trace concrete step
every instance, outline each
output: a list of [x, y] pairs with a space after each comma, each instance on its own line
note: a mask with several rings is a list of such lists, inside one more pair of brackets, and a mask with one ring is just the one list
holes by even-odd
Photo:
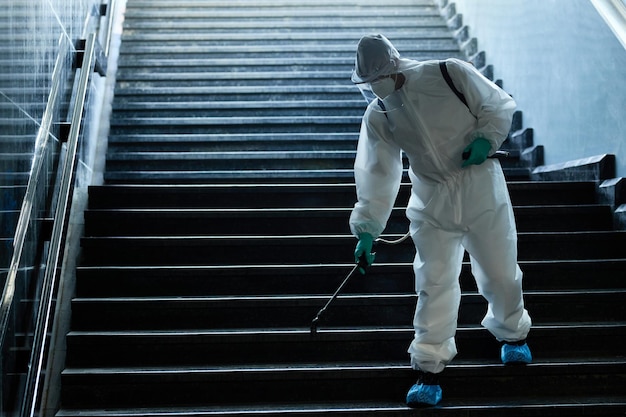
[[[126, 97], [132, 97], [134, 101], [138, 98], [155, 102], [171, 100], [171, 97], [188, 102], [203, 102], [210, 101], [214, 102], [231, 101], [260, 101], [269, 102], [294, 101], [301, 100], [304, 95], [308, 100], [319, 101], [328, 100], [332, 101], [341, 100], [347, 100], [352, 101], [363, 100], [358, 91], [353, 85], [347, 83], [347, 78], [346, 83], [339, 85], [300, 85], [292, 84], [288, 85], [266, 86], [261, 85], [257, 86], [249, 85], [224, 87], [216, 86], [186, 86], [182, 85], [146, 88], [142, 86], [131, 87], [116, 91], [116, 95], [122, 99]], [[126, 119], [120, 116], [114, 115], [111, 122], [123, 124]], [[272, 64], [278, 64], [273, 59]]]
[[[363, 30], [363, 16], [356, 14], [329, 22], [330, 16], [313, 16], [301, 18], [292, 18], [270, 17], [262, 19], [253, 19], [244, 16], [239, 19], [226, 20], [212, 19], [205, 15], [184, 16], [173, 20], [164, 14], [159, 18], [126, 20], [125, 25], [128, 30], [157, 31], [174, 31], [178, 32], [211, 30], [216, 31], [224, 30], [261, 31], [270, 29], [275, 31], [295, 29], [306, 31], [327, 30], [331, 23], [334, 30]], [[440, 28], [446, 26], [438, 14], [425, 16], [403, 16], [391, 18], [382, 16], [374, 17], [368, 24], [368, 31], [387, 31], [385, 29], [415, 27], [429, 27]]]
[[[179, 32], [153, 31], [146, 32], [129, 30], [122, 33], [122, 45], [146, 45], [162, 43], [188, 43], [195, 42], [207, 45], [225, 46], [238, 45], [266, 45], [270, 42], [278, 47], [295, 43], [304, 44], [344, 45], [349, 44], [355, 47], [359, 39], [363, 34], [363, 29], [343, 30], [328, 28], [319, 30], [312, 36], [310, 31], [300, 30], [295, 26], [291, 31], [247, 31], [243, 30], [221, 31], [183, 31]], [[453, 39], [454, 37], [447, 27], [442, 25], [435, 27], [419, 27], [413, 26], [388, 28], [385, 32], [387, 36], [397, 42], [401, 42], [406, 46], [417, 41], [439, 39]], [[139, 76], [151, 76], [151, 74], [144, 71], [138, 71], [118, 73], [124, 80], [128, 76], [132, 78]]]
[[[108, 184], [167, 185], [182, 185], [211, 183], [216, 184], [247, 184], [255, 182], [263, 184], [316, 183], [325, 182], [331, 184], [343, 184], [350, 183], [354, 180], [353, 169], [284, 169], [272, 170], [268, 169], [256, 170], [252, 169], [246, 170], [181, 170], [172, 171], [160, 170], [144, 171], [140, 170], [126, 171], [112, 171], [105, 173], [104, 178]], [[505, 168], [504, 173], [507, 179], [514, 181], [526, 181], [530, 179], [531, 168]], [[406, 170], [402, 180], [409, 180]]]
[[[342, 71], [348, 77], [354, 66], [354, 58], [351, 54], [344, 57], [328, 57], [323, 60], [316, 57], [273, 57], [252, 59], [240, 58], [213, 58], [191, 57], [182, 60], [178, 58], [150, 57], [130, 57], [119, 64], [120, 69], [127, 71], [136, 68], [157, 68], [157, 71], [174, 72], [182, 70], [182, 72], [211, 71], [221, 72], [228, 71], [239, 72], [244, 71], [268, 71], [273, 70], [284, 71], [289, 70], [313, 72], [318, 71]], [[464, 59], [463, 54], [459, 52], [439, 51], [421, 53], [417, 52], [410, 57], [418, 60], [455, 58]]]
[[[503, 415], [514, 415], [518, 417], [535, 417], [539, 415], [558, 417], [587, 417], [591, 411], [594, 416], [614, 416], [623, 414], [626, 410], [626, 403], [620, 395], [613, 397], [605, 396], [587, 398], [582, 404], [579, 397], [563, 395], [513, 399], [507, 397], [495, 398], [478, 396], [473, 399], [446, 400], [444, 404], [439, 405], [436, 412], [450, 417], [499, 417]], [[407, 417], [415, 415], [415, 410], [409, 408], [399, 399], [393, 401], [341, 402], [328, 403], [286, 404], [280, 408], [280, 415], [287, 417], [314, 417], [323, 414], [330, 417], [363, 417], [367, 416], [392, 417]], [[214, 416], [263, 417], [268, 415], [268, 407], [262, 405], [255, 408], [248, 406], [236, 406], [216, 409], [209, 406], [196, 406], [191, 410], [187, 407], [160, 407], [156, 409], [139, 409], [119, 408], [114, 410], [98, 409], [61, 410], [57, 415], [61, 417], [171, 417]], [[428, 415], [423, 410], [421, 414]]]
[[[354, 264], [336, 264], [274, 265], [192, 266], [82, 266], [77, 269], [76, 296], [81, 298], [148, 297], [187, 297], [201, 295], [225, 296], [292, 295], [302, 294], [325, 295], [333, 294]], [[626, 259], [593, 259], [589, 260], [569, 260], [521, 261], [520, 266], [524, 274], [524, 289], [531, 291], [604, 290], [611, 288], [626, 289], [626, 281], [623, 276]], [[414, 294], [414, 283], [412, 263], [376, 263], [368, 269], [367, 279], [355, 279], [348, 282], [341, 294]], [[465, 291], [477, 291], [468, 261], [464, 262], [460, 278], [461, 286]]]
[[[134, 367], [155, 367], [224, 366], [241, 367], [257, 365], [307, 363], [323, 364], [385, 361], [402, 363], [407, 358], [407, 348], [413, 337], [413, 328], [363, 328], [353, 327], [349, 329], [321, 329], [313, 336], [308, 329], [220, 331], [204, 330], [124, 331], [73, 331], [68, 334], [67, 341], [70, 361], [66, 365], [72, 368], [90, 367], [109, 368]], [[536, 359], [541, 362], [555, 362], [587, 355], [601, 354], [603, 358], [610, 359], [624, 355], [621, 347], [626, 340], [626, 323], [613, 323], [534, 325], [532, 332], [533, 336], [529, 341], [534, 351], [541, 353]], [[457, 347], [460, 353], [455, 359], [456, 363], [474, 363], [497, 364], [499, 360], [499, 343], [484, 329], [476, 327], [460, 327], [457, 331]], [[255, 346], [255, 355], [249, 355], [250, 346]]]
[[[197, 236], [217, 234], [227, 235], [316, 234], [349, 233], [348, 221], [352, 207], [341, 208], [231, 209], [157, 209], [89, 210], [85, 212], [86, 227], [85, 236]], [[535, 206], [514, 208], [518, 232], [608, 231], [613, 229], [613, 215], [611, 207], [607, 205], [580, 205], [576, 206]], [[386, 233], [401, 234], [408, 231], [409, 223], [405, 215], [406, 207], [396, 207], [393, 211], [386, 228]]]
[[[205, 183], [196, 185], [115, 185], [93, 186], [89, 187], [89, 209], [124, 208], [262, 208], [301, 207], [351, 207], [356, 201], [355, 183], [345, 184], [232, 184], [214, 185]], [[513, 205], [584, 205], [596, 203], [596, 184], [592, 182], [511, 182], [507, 184]], [[406, 204], [410, 194], [410, 184], [402, 183], [397, 201], [401, 204]]]
[[[174, 236], [86, 237], [82, 239], [83, 252], [82, 259], [84, 265], [134, 266], [157, 265], [176, 265], [285, 264], [349, 262], [354, 248], [354, 237], [350, 235], [234, 236], [213, 235], [209, 236]], [[593, 231], [589, 232], [537, 232], [519, 233], [519, 259], [523, 261], [552, 259], [556, 260], [595, 259], [617, 259], [626, 257], [626, 231]], [[414, 245], [408, 240], [390, 250], [377, 251], [377, 261], [382, 262], [410, 262], [413, 257]]]
[[133, 95], [128, 101], [118, 100], [115, 109], [115, 114], [119, 115], [121, 122], [130, 118], [136, 118], [140, 120], [148, 117], [153, 118], [186, 118], [195, 116], [202, 117], [231, 117], [235, 118], [249, 116], [262, 117], [283, 116], [300, 117], [337, 115], [340, 111], [344, 116], [362, 116], [366, 106], [366, 101], [359, 97], [355, 100], [336, 100], [324, 99], [315, 101], [309, 100], [271, 101], [227, 101], [157, 102], [150, 100], [141, 101]]
[[323, 169], [352, 169], [356, 152], [339, 150], [333, 151], [323, 151], [287, 151], [223, 152], [155, 152], [117, 153], [108, 157], [106, 162], [107, 170], [111, 172], [120, 171], [188, 171], [269, 170], [287, 170], [298, 169], [302, 170]]
[[[134, 55], [137, 58], [156, 56], [169, 59], [178, 57], [205, 58], [247, 58], [252, 59], [274, 57], [286, 57], [295, 58], [315, 56], [322, 62], [328, 57], [346, 57], [354, 54], [355, 44], [345, 42], [340, 44], [322, 43], [318, 41], [304, 42], [293, 41], [278, 48], [274, 44], [258, 45], [207, 45], [197, 42], [192, 43], [168, 42], [161, 42], [157, 44], [134, 44], [122, 46], [122, 52]], [[458, 44], [454, 38], [446, 38], [442, 39], [434, 38], [420, 40], [418, 49], [416, 48], [414, 39], [411, 43], [395, 42], [397, 48], [401, 48], [407, 56], [413, 56], [417, 54], [440, 53], [458, 53]]]
[[[294, 183], [316, 183], [323, 182], [336, 184], [354, 182], [353, 170], [318, 170], [286, 169], [284, 170], [244, 170], [208, 171], [204, 170], [198, 171], [189, 170], [185, 171], [131, 171], [105, 172], [104, 177], [107, 184], [170, 184], [174, 185], [185, 184], [204, 184], [208, 183], [219, 184], [231, 184], [244, 183], [248, 184], [254, 182], [269, 184]], [[529, 179], [527, 172], [524, 178]]]
[[158, 152], [180, 152], [182, 148], [187, 152], [202, 152], [271, 151], [289, 150], [294, 151], [310, 151], [355, 150], [358, 139], [358, 132], [303, 133], [277, 133], [219, 134], [202, 133], [196, 134], [127, 134], [109, 137], [109, 154], [131, 152], [143, 152], [158, 149]]
[[[406, 366], [381, 363], [377, 365], [330, 366], [266, 367], [235, 369], [207, 368], [176, 368], [66, 369], [63, 373], [64, 390], [62, 401], [72, 403], [75, 407], [108, 408], [133, 407], [214, 406], [257, 406], [283, 402], [300, 404], [346, 402], [362, 403], [364, 397], [371, 401], [401, 401], [408, 387], [415, 382], [415, 374]], [[538, 364], [520, 368], [481, 364], [449, 366], [445, 378], [446, 398], [451, 400], [473, 397], [496, 399], [509, 396], [514, 392], [525, 397], [590, 396], [616, 397], [622, 393], [621, 381], [626, 374], [625, 361], [580, 361]]]
[[[211, 329], [215, 330], [250, 329], [309, 328], [312, 320], [331, 296], [289, 295], [257, 296], [251, 297], [236, 295], [231, 297], [204, 296], [184, 297], [75, 298], [72, 302], [72, 329], [78, 331], [95, 330], [100, 331], [194, 329]], [[613, 322], [622, 320], [626, 312], [626, 307], [623, 302], [626, 290], [606, 290], [582, 291], [524, 292], [525, 307], [533, 313], [534, 324]], [[320, 321], [319, 328], [390, 327], [406, 326], [413, 318], [417, 297], [411, 294], [375, 294], [371, 295], [347, 294], [338, 298]], [[458, 322], [462, 326], [479, 324], [485, 315], [487, 306], [483, 297], [476, 293], [463, 293]], [[567, 316], [563, 316], [562, 305], [569, 305]]]

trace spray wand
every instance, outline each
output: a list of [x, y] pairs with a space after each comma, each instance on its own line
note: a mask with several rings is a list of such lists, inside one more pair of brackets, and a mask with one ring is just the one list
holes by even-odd
[[[345, 278], [335, 292], [324, 306], [319, 311], [311, 323], [311, 335], [315, 335], [317, 332], [317, 327], [321, 316], [336, 298], [343, 288], [352, 277], [358, 269], [364, 275], [368, 265], [366, 258], [364, 253], [359, 259], [359, 260]], [[375, 244], [379, 242], [390, 245], [395, 245], [400, 243], [407, 239], [410, 235], [410, 231], [395, 240], [387, 240], [380, 237], [375, 240]]]
[[324, 306], [319, 311], [316, 316], [311, 323], [311, 335], [315, 335], [317, 332], [317, 327], [321, 316], [326, 310], [330, 305], [337, 297], [340, 292], [350, 279], [359, 269], [364, 272], [368, 266], [368, 264], [365, 255], [362, 255], [359, 260], [345, 278], [332, 296]]

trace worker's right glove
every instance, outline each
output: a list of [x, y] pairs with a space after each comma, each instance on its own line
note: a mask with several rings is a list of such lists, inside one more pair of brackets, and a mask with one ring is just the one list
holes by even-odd
[[[356, 246], [354, 253], [355, 258], [355, 262], [362, 263], [363, 258], [368, 267], [374, 262], [375, 254], [372, 252], [374, 239], [372, 235], [368, 233], [361, 233], [358, 237], [359, 240]], [[359, 270], [361, 274], [365, 274], [365, 268], [360, 266]]]

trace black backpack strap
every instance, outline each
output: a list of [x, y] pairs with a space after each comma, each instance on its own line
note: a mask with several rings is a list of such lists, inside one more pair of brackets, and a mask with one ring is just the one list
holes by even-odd
[[454, 93], [469, 110], [469, 107], [464, 95], [455, 87], [449, 74], [447, 68], [445, 61], [439, 61], [439, 66], [444, 79], [448, 85]]
[[382, 100], [380, 99], [378, 99], [378, 105], [382, 110], [386, 118], [388, 119], [387, 111], [385, 106]]

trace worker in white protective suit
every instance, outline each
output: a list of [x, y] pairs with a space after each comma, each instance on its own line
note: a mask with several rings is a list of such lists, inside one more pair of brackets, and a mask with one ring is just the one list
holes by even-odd
[[[384, 230], [398, 192], [403, 171], [402, 152], [408, 159], [412, 191], [406, 212], [416, 250], [414, 269], [418, 299], [414, 319], [415, 336], [409, 348], [412, 368], [418, 371], [418, 381], [407, 393], [407, 405], [438, 404], [443, 394], [437, 377], [456, 355], [455, 335], [461, 294], [459, 279], [465, 249], [469, 253], [472, 270], [480, 293], [488, 301], [488, 309], [482, 323], [502, 344], [501, 359], [505, 364], [532, 362], [531, 353], [525, 341], [532, 322], [524, 306], [522, 290], [522, 273], [517, 263], [517, 235], [513, 212], [503, 172], [499, 160], [490, 158], [507, 137], [516, 105], [513, 99], [469, 64], [457, 59], [444, 60], [445, 69], [440, 68], [440, 61], [417, 61], [401, 58], [395, 47], [383, 35], [368, 35], [359, 40], [352, 79], [368, 97], [373, 97], [363, 116], [354, 169], [358, 200], [350, 216], [351, 231], [359, 239], [354, 253], [357, 260], [365, 256], [369, 264], [373, 263], [372, 243]], [[443, 75], [444, 70], [453, 83], [449, 85]]]

